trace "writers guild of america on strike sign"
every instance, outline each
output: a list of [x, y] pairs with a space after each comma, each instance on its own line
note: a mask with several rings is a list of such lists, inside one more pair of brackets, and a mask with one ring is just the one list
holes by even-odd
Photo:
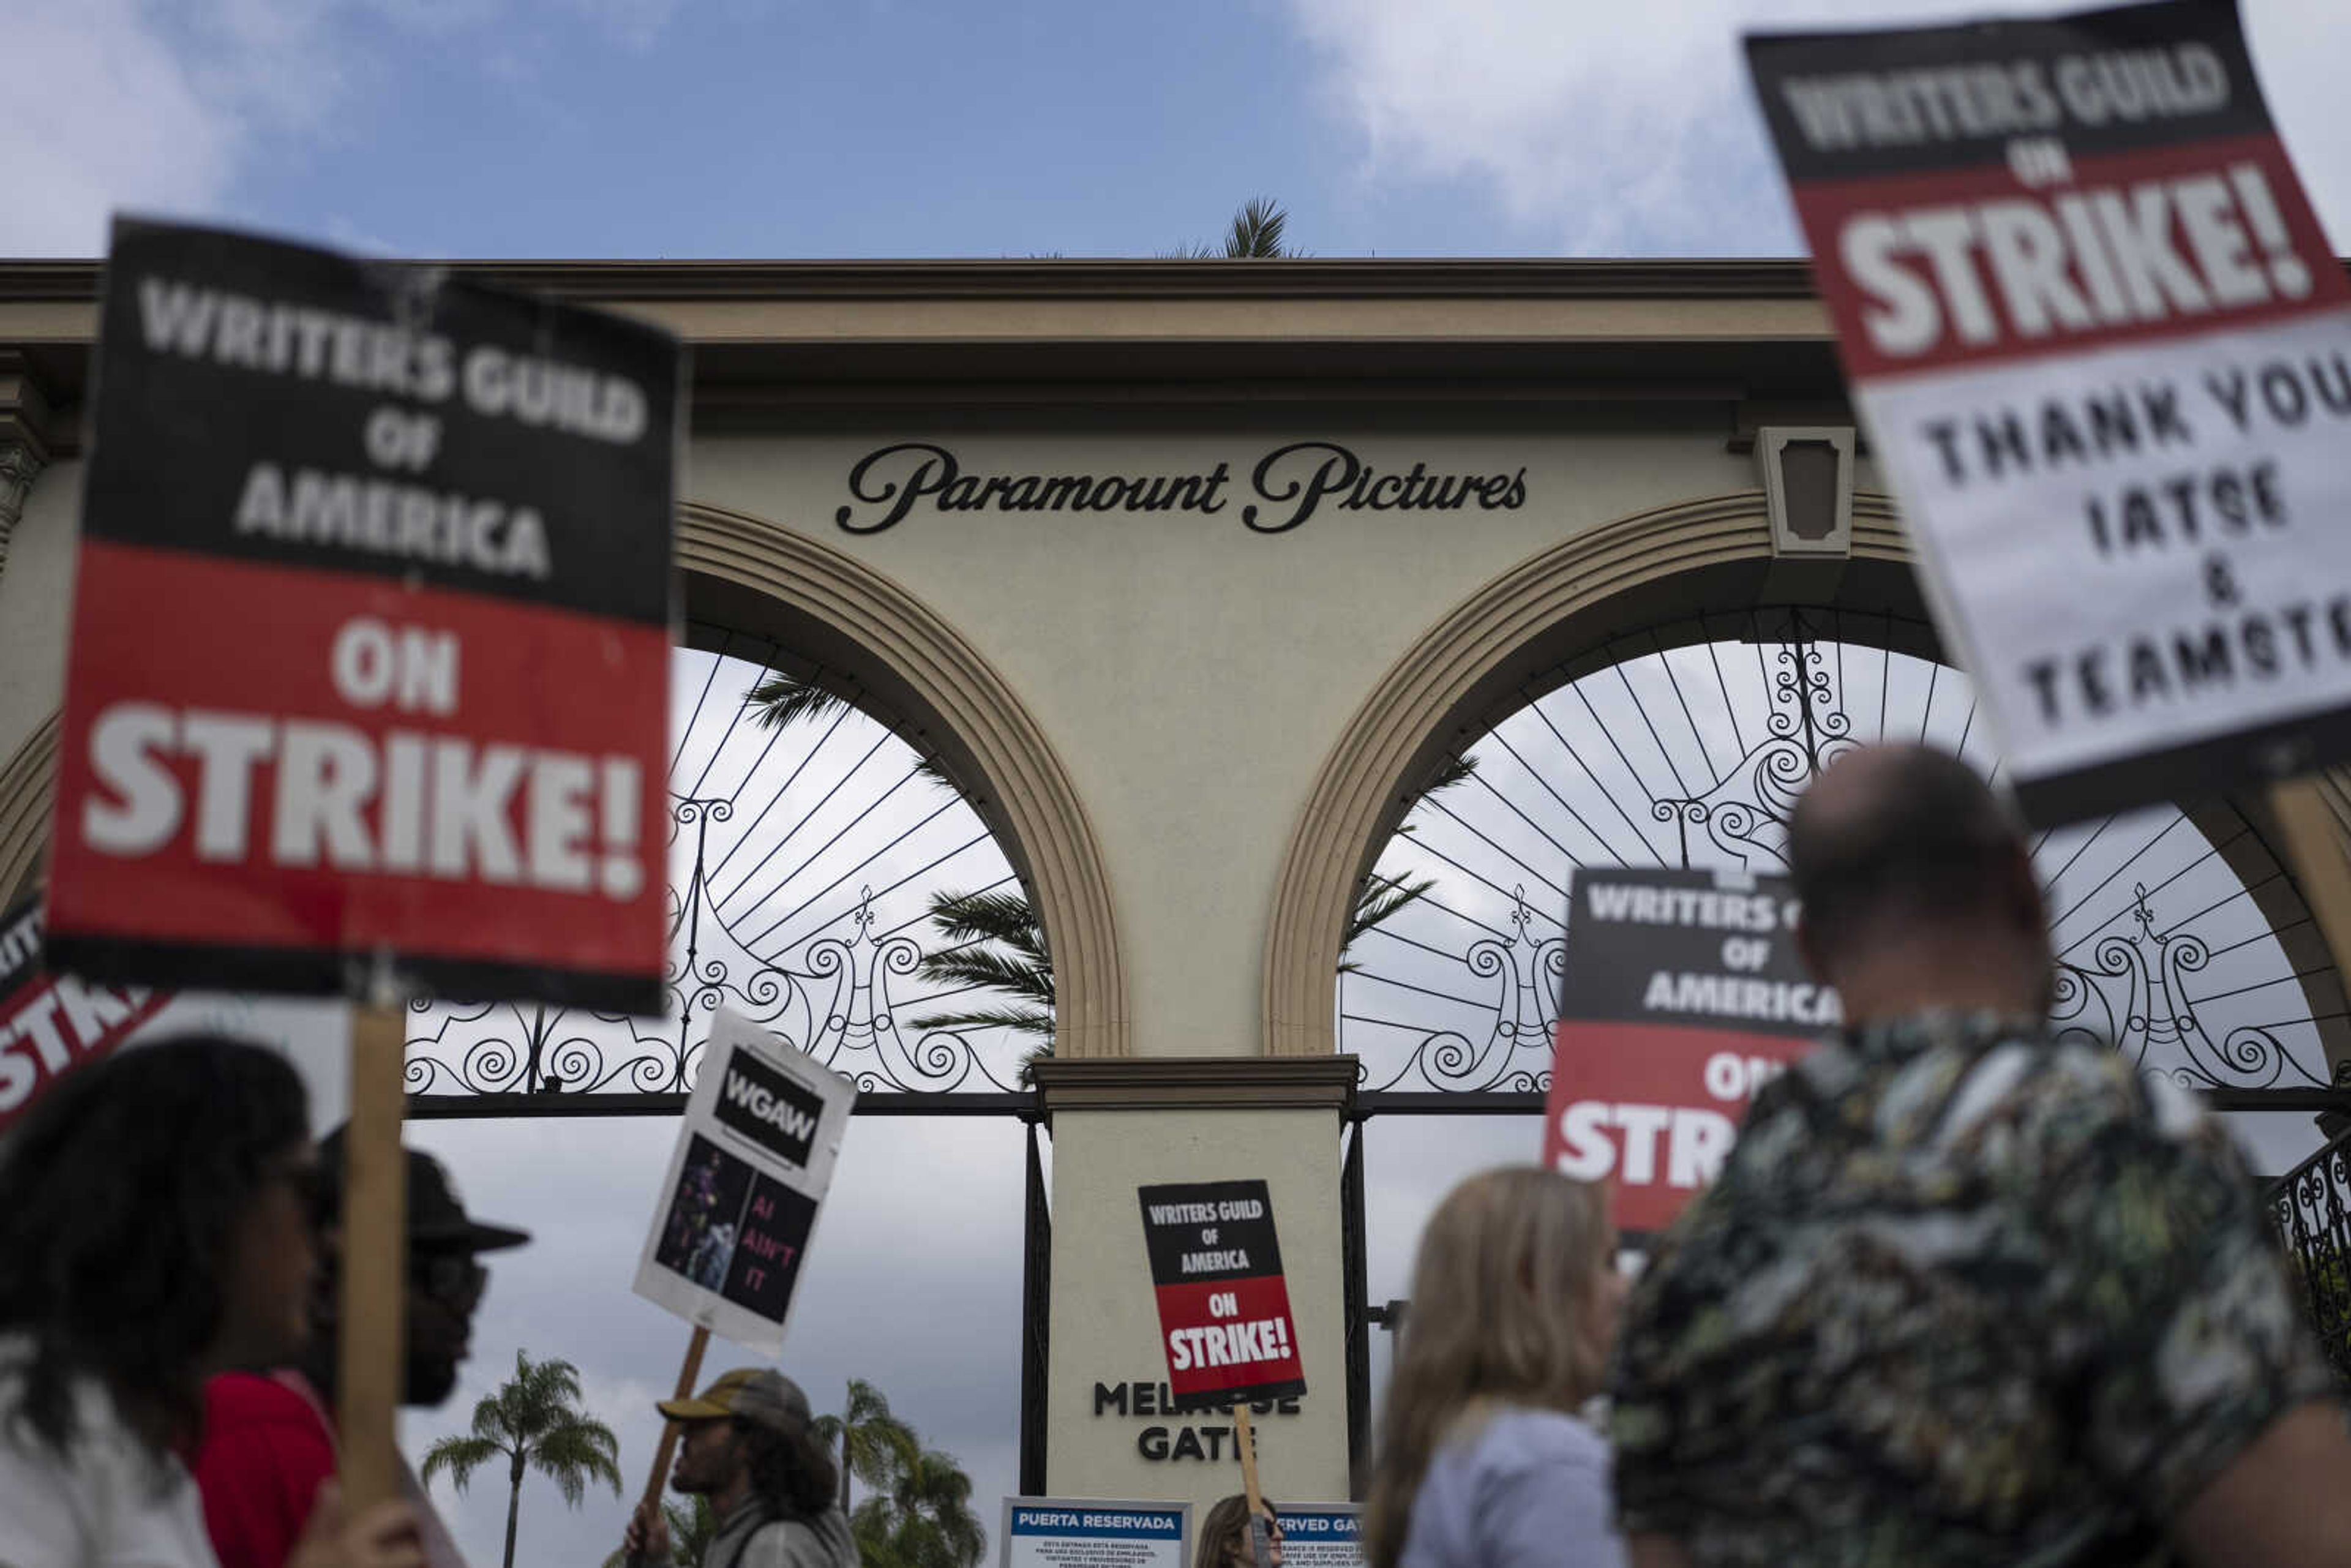
[[48, 909], [52, 962], [92, 979], [313, 991], [351, 990], [383, 956], [402, 985], [484, 1001], [523, 997], [647, 1013], [661, 1010], [671, 543], [680, 354], [674, 339], [634, 321], [493, 290], [428, 269], [382, 267], [238, 235], [124, 220], [108, 262], [60, 752]]
[[2021, 805], [2041, 822], [2066, 821], [2310, 767], [2351, 753], [2351, 293], [2263, 107], [2232, 4], [2181, 3], [1914, 31], [1749, 37], [1748, 55], [1866, 427], [1915, 538], [1938, 622], [1988, 705]]
[[1146, 1247], [1172, 1391], [1179, 1403], [1218, 1396], [1259, 1400], [1303, 1395], [1305, 1386], [1267, 1184], [1262, 1179], [1151, 1186], [1138, 1188]]
[[1843, 1022], [1840, 997], [1807, 975], [1794, 944], [1798, 908], [1788, 879], [1663, 869], [1577, 868], [1572, 872], [1562, 988], [1541, 1155], [1542, 1163], [1575, 1179], [1607, 1183], [1614, 1223], [1630, 1234], [1661, 1231], [1719, 1173], [1753, 1093]]

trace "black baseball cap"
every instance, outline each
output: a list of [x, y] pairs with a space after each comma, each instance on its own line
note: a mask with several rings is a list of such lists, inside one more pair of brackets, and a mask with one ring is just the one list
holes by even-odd
[[[485, 1252], [521, 1247], [532, 1239], [528, 1231], [476, 1220], [468, 1215], [446, 1171], [434, 1156], [415, 1148], [404, 1148], [407, 1163], [407, 1233], [411, 1242], [455, 1250]], [[321, 1197], [329, 1219], [340, 1209], [342, 1178], [346, 1165], [345, 1127], [338, 1127], [318, 1144], [322, 1179]]]

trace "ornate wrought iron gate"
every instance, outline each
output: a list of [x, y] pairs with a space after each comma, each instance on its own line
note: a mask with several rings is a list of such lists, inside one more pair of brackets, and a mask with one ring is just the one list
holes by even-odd
[[[1562, 959], [1568, 868], [1615, 864], [1782, 871], [1789, 810], [1808, 781], [1843, 749], [1876, 739], [1928, 740], [1966, 756], [1996, 778], [1999, 765], [1967, 677], [1940, 661], [1931, 627], [1896, 615], [1781, 606], [1705, 615], [1618, 637], [1523, 682], [1515, 706], [1458, 751], [1475, 768], [1420, 800], [1377, 863], [1395, 888], [1427, 887], [1395, 916], [1356, 939], [1336, 987], [1341, 1048], [1361, 1059], [1364, 1083], [1347, 1155], [1350, 1237], [1360, 1237], [1364, 1125], [1379, 1114], [1539, 1114], [1549, 1081], [1550, 1019]], [[2224, 800], [2123, 815], [2040, 835], [2033, 851], [2047, 888], [2061, 967], [2057, 1027], [2114, 1046], [2234, 1114], [2351, 1109], [2329, 1066], [2350, 1044], [2342, 985], [2289, 879], [2255, 823]], [[2351, 1171], [2333, 1148], [2294, 1171], [2277, 1210], [2346, 1372], [2351, 1375], [2351, 1305], [2341, 1246], [2351, 1238]], [[1368, 1406], [1370, 1305], [1360, 1280], [1350, 1301], [1350, 1379], [1357, 1404]], [[1499, 1157], [1532, 1157], [1533, 1137]]]
[[[778, 1032], [859, 1084], [858, 1117], [1009, 1116], [1026, 1124], [1020, 1486], [1043, 1490], [1043, 1412], [1050, 1219], [1035, 1097], [1021, 1085], [1022, 1039], [1004, 1025], [936, 1020], [974, 1010], [963, 987], [925, 979], [925, 961], [951, 946], [932, 934], [931, 896], [939, 893], [1000, 893], [1018, 885], [1011, 866], [971, 806], [893, 718], [852, 685], [768, 642], [716, 627], [694, 627], [672, 678], [679, 736], [671, 763], [668, 1012], [663, 1020], [512, 1004], [420, 1004], [411, 1014], [406, 1079], [415, 1118], [673, 1114], [682, 1111], [715, 1010], [724, 1005]], [[793, 697], [780, 724], [753, 693], [780, 674]]]

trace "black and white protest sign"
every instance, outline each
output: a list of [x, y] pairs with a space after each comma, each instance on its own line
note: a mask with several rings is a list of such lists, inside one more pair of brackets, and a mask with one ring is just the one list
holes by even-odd
[[857, 1092], [851, 1082], [749, 1021], [722, 1009], [716, 1016], [633, 1284], [638, 1293], [689, 1321], [751, 1349], [773, 1353], [781, 1347], [797, 1281]]
[[1750, 36], [1747, 50], [1863, 415], [1914, 534], [1938, 623], [1980, 688], [2022, 806], [2040, 821], [2064, 821], [2351, 756], [2351, 291], [2270, 123], [2232, 4], [2182, 2], [1912, 31]]
[[484, 1000], [519, 996], [655, 1013], [662, 1000], [671, 541], [681, 357], [674, 339], [641, 322], [486, 287], [428, 267], [381, 266], [240, 235], [124, 220], [108, 258], [61, 743], [48, 915], [56, 964], [99, 980], [346, 991], [381, 956], [402, 984]]
[[1173, 1393], [1179, 1404], [1223, 1395], [1251, 1400], [1301, 1395], [1305, 1385], [1267, 1183], [1253, 1179], [1144, 1186], [1139, 1191], [1145, 1240]]

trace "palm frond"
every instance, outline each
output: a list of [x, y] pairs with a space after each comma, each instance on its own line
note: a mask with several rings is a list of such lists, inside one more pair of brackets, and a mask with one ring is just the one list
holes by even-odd
[[[1407, 883], [1403, 874], [1388, 875], [1375, 873], [1367, 880], [1355, 903], [1343, 940], [1343, 953], [1352, 950], [1356, 942], [1405, 909], [1426, 898], [1437, 885], [1433, 878]], [[1360, 966], [1350, 958], [1339, 964], [1339, 973], [1356, 973]]]
[[929, 918], [943, 936], [953, 942], [996, 941], [1039, 960], [1045, 958], [1040, 919], [1024, 892], [982, 892], [958, 893], [940, 890], [931, 894]]
[[1475, 756], [1464, 755], [1450, 758], [1444, 763], [1420, 792], [1418, 799], [1423, 800], [1456, 786], [1475, 776], [1479, 768], [1479, 760]]
[[923, 956], [916, 972], [923, 980], [961, 987], [983, 987], [1003, 991], [1015, 998], [1049, 1008], [1055, 1003], [1055, 986], [1051, 971], [1019, 955], [1008, 955], [993, 948], [974, 945]]
[[1003, 1008], [924, 1015], [909, 1020], [909, 1027], [920, 1033], [939, 1030], [954, 1032], [1002, 1027], [1024, 1035], [1050, 1040], [1056, 1031], [1056, 1019], [1052, 1013], [1013, 1008]]
[[764, 728], [779, 729], [803, 720], [829, 717], [850, 704], [848, 699], [815, 683], [776, 671], [752, 689], [745, 700], [745, 706], [754, 711], [756, 722]]
[[603, 1480], [617, 1497], [623, 1486], [617, 1464], [617, 1439], [610, 1428], [591, 1417], [568, 1411], [565, 1418], [544, 1433], [531, 1454], [530, 1464], [542, 1475], [554, 1481], [570, 1507], [578, 1508], [584, 1498], [587, 1483], [591, 1479]]
[[437, 1440], [426, 1452], [420, 1469], [420, 1479], [428, 1490], [436, 1474], [448, 1473], [458, 1494], [464, 1495], [475, 1470], [510, 1456], [510, 1449], [485, 1437], [452, 1436]]
[[1288, 255], [1283, 244], [1287, 215], [1277, 201], [1268, 197], [1255, 197], [1244, 204], [1235, 215], [1225, 246], [1225, 256], [1236, 259], [1280, 258]]

